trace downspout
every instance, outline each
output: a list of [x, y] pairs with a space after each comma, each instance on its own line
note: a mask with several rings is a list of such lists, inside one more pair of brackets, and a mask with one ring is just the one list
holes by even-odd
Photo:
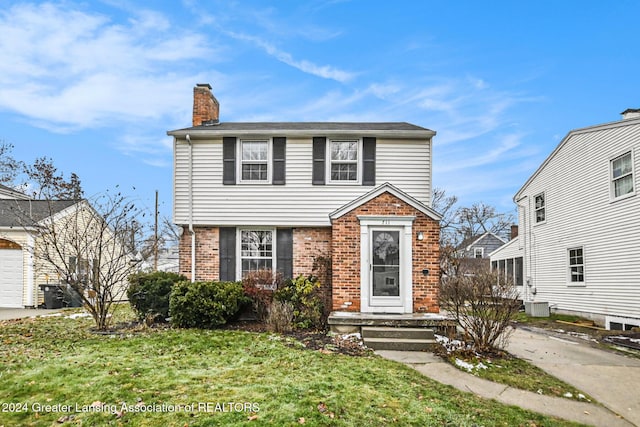
[[190, 136], [188, 133], [186, 136], [186, 140], [189, 145], [188, 189], [189, 218], [189, 231], [191, 235], [191, 282], [195, 282], [196, 268], [196, 256], [195, 252], [196, 248], [196, 238], [195, 231], [193, 227], [193, 180], [192, 176], [193, 170], [193, 148]]

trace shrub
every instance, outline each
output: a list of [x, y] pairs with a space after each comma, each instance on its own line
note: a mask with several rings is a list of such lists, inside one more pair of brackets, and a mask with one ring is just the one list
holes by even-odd
[[440, 285], [439, 299], [440, 307], [455, 316], [458, 323], [476, 351], [483, 353], [487, 353], [499, 348], [506, 346], [510, 332], [510, 323], [518, 312], [520, 307], [517, 291], [512, 282], [492, 272], [482, 271], [472, 275], [460, 275], [447, 277], [443, 279]]
[[288, 280], [281, 289], [277, 290], [274, 294], [274, 300], [282, 302], [287, 302], [291, 304], [294, 310], [293, 315], [293, 327], [296, 329], [303, 329], [320, 328], [324, 327], [323, 306], [322, 300], [319, 294], [320, 283], [315, 276], [307, 276], [301, 275], [292, 280]]
[[270, 269], [262, 269], [257, 271], [253, 271], [246, 274], [242, 282], [244, 292], [251, 302], [252, 309], [259, 321], [263, 322], [267, 320], [270, 305], [273, 299], [274, 291], [282, 286], [283, 281], [281, 273], [277, 272], [274, 274]]
[[170, 307], [171, 323], [175, 326], [185, 328], [196, 328], [211, 329], [224, 324], [231, 318], [238, 313], [242, 305], [248, 301], [244, 293], [240, 282], [190, 282], [184, 281], [176, 284], [170, 296]]
[[273, 300], [270, 304], [266, 321], [268, 329], [273, 332], [282, 333], [291, 331], [294, 314], [294, 308], [289, 302]]
[[135, 312], [138, 319], [143, 320], [150, 319], [154, 321], [164, 321], [169, 315], [169, 297], [172, 289], [175, 283], [186, 280], [185, 276], [170, 272], [154, 272], [152, 273], [138, 273], [131, 275], [128, 279], [130, 285], [127, 291], [127, 295], [131, 306]]

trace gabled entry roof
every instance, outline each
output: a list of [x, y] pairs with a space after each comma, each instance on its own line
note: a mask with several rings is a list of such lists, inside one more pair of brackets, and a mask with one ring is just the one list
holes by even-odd
[[398, 188], [387, 182], [377, 187], [361, 196], [346, 204], [329, 214], [330, 219], [336, 219], [342, 216], [356, 208], [374, 199], [385, 192], [389, 193], [433, 219], [437, 221], [441, 220], [442, 216], [431, 208]]

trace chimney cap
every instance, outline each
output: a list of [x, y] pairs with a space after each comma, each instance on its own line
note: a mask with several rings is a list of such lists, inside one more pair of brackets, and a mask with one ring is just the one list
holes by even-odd
[[640, 117], [640, 109], [635, 109], [629, 108], [624, 111], [621, 114], [624, 120], [625, 119], [631, 119]]
[[195, 87], [201, 87], [208, 88], [210, 90], [212, 89], [211, 85], [208, 83], [199, 83], [195, 85], [197, 86]]

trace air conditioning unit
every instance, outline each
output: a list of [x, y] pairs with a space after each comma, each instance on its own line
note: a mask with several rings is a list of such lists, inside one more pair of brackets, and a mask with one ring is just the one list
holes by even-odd
[[549, 309], [549, 302], [531, 301], [525, 301], [525, 313], [532, 317], [549, 317], [550, 314]]

